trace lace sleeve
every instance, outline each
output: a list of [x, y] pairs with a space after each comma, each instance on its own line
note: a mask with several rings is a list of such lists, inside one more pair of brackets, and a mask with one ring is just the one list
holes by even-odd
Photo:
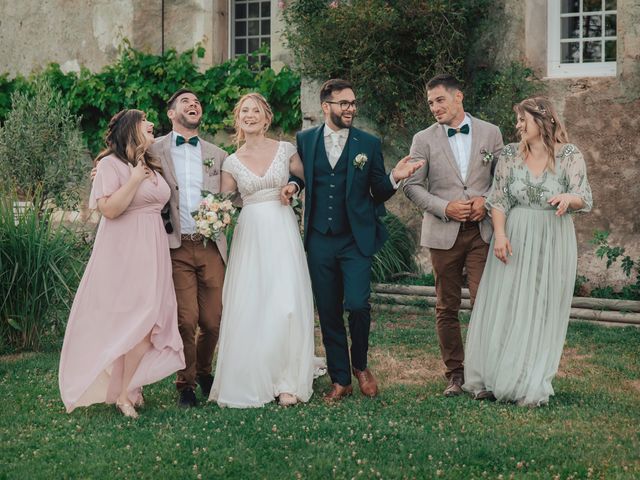
[[587, 178], [586, 165], [582, 153], [573, 145], [570, 144], [565, 147], [564, 160], [565, 178], [566, 192], [581, 197], [584, 203], [584, 207], [573, 212], [589, 212], [592, 208], [593, 202], [591, 189]]
[[235, 154], [232, 154], [225, 158], [225, 159], [221, 166], [221, 170], [230, 174], [235, 178], [236, 178], [235, 162]]
[[498, 159], [491, 189], [486, 200], [487, 209], [495, 208], [501, 211], [506, 215], [515, 203], [514, 198], [510, 189], [514, 179], [512, 170], [513, 162], [513, 156], [515, 152], [513, 145], [508, 145], [501, 153]]
[[288, 161], [293, 155], [297, 153], [297, 151], [296, 147], [292, 144], [288, 142], [282, 142], [284, 143], [284, 147], [285, 157], [286, 157]]

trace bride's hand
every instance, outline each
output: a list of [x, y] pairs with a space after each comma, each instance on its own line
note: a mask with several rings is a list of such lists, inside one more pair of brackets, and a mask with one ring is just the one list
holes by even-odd
[[297, 190], [297, 185], [290, 183], [282, 187], [280, 194], [280, 200], [283, 205], [291, 205], [291, 199]]

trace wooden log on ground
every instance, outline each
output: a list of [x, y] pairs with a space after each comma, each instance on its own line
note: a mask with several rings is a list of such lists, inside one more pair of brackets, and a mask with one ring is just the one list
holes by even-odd
[[[580, 314], [580, 309], [572, 309], [572, 312], [570, 316], [570, 321], [577, 321], [591, 323], [611, 327], [615, 327], [634, 326], [640, 329], [640, 322], [629, 322], [627, 317], [622, 321], [618, 319], [592, 318], [586, 318], [585, 314]], [[374, 311], [380, 311], [396, 313], [401, 313], [419, 315], [424, 315], [425, 309], [421, 307], [406, 305], [399, 305], [379, 303], [373, 305]], [[573, 310], [578, 310], [578, 312], [574, 312]]]
[[[626, 312], [640, 312], [640, 301], [595, 298], [587, 297], [573, 297], [572, 302], [572, 308], [607, 310]], [[374, 284], [372, 287], [373, 292], [384, 294], [411, 295], [435, 297], [435, 287], [427, 286], [398, 285], [386, 284]], [[462, 291], [462, 299], [470, 299], [469, 289], [464, 288]]]

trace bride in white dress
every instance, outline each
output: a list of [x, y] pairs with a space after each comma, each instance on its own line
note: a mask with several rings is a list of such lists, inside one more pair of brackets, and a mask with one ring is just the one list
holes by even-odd
[[228, 157], [222, 166], [222, 192], [239, 191], [243, 205], [233, 236], [223, 291], [223, 310], [215, 377], [209, 400], [217, 402], [221, 406], [241, 408], [262, 406], [276, 399], [284, 406], [308, 401], [311, 396], [315, 369], [313, 297], [306, 259], [298, 225], [293, 209], [280, 201], [280, 189], [287, 183], [291, 173], [303, 179], [303, 166], [294, 146], [287, 142], [280, 142], [264, 137], [272, 119], [272, 112], [266, 100], [256, 92], [242, 96], [234, 110], [237, 141], [244, 143], [236, 152]]

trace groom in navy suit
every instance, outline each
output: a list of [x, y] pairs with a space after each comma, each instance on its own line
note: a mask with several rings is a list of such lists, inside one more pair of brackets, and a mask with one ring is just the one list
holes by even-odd
[[[304, 181], [306, 185], [304, 222], [305, 236], [304, 240], [314, 295], [319, 315], [329, 372], [333, 385], [331, 390], [324, 398], [329, 401], [339, 400], [352, 393], [351, 372], [357, 377], [362, 394], [373, 397], [378, 391], [376, 380], [367, 365], [368, 338], [370, 327], [370, 288], [372, 257], [382, 246], [388, 235], [378, 216], [384, 213], [384, 202], [394, 194], [401, 180], [408, 177], [425, 162], [410, 163], [410, 156], [401, 159], [390, 174], [386, 173], [379, 139], [352, 126], [357, 107], [352, 85], [347, 80], [333, 79], [324, 83], [320, 92], [320, 99], [325, 119], [323, 125], [300, 132], [297, 136], [297, 148], [304, 165]], [[349, 312], [348, 321], [351, 340], [350, 355], [343, 315], [345, 309]], [[287, 199], [295, 192], [296, 186], [291, 184], [283, 188], [283, 196]]]

